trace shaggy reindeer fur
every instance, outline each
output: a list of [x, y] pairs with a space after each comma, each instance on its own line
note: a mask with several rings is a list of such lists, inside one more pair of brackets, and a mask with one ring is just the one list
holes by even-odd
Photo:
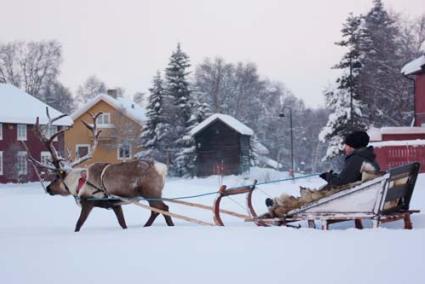
[[370, 163], [364, 162], [361, 167], [360, 171], [362, 174], [362, 180], [352, 183], [340, 186], [332, 186], [326, 185], [319, 189], [309, 189], [304, 187], [300, 187], [300, 197], [295, 197], [284, 193], [277, 197], [273, 198], [273, 205], [268, 208], [268, 213], [263, 214], [260, 218], [266, 218], [283, 217], [290, 211], [294, 209], [299, 208], [311, 202], [316, 201], [324, 197], [329, 196], [343, 190], [351, 188], [354, 186], [361, 184], [361, 183], [379, 176], [375, 169]]
[[[90, 213], [93, 207], [112, 208], [115, 213], [122, 228], [126, 228], [124, 216], [122, 212], [121, 205], [127, 202], [117, 200], [111, 201], [108, 200], [104, 201], [100, 200], [90, 201], [89, 198], [94, 197], [100, 198], [110, 195], [126, 198], [135, 198], [142, 197], [148, 200], [150, 206], [161, 210], [168, 211], [168, 207], [161, 199], [167, 171], [167, 166], [156, 161], [140, 160], [132, 160], [115, 164], [97, 163], [90, 165], [87, 169], [79, 168], [74, 168], [67, 172], [64, 180], [57, 179], [50, 184], [47, 188], [48, 193], [52, 195], [58, 194], [78, 196], [80, 201], [81, 209], [80, 217], [76, 225], [76, 231], [79, 231]], [[86, 183], [82, 185], [77, 194], [77, 188], [82, 171], [87, 171]], [[159, 214], [151, 210], [151, 216], [145, 224], [145, 226], [150, 226]], [[174, 225], [170, 216], [163, 214], [168, 226]]]

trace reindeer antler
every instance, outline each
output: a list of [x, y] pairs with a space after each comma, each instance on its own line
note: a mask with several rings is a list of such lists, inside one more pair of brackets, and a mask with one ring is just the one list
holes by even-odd
[[[45, 133], [41, 129], [39, 121], [39, 117], [37, 117], [35, 126], [34, 130], [40, 141], [44, 143], [45, 146], [51, 154], [53, 160], [51, 161], [55, 168], [47, 167], [32, 157], [29, 158], [39, 166], [43, 165], [43, 167], [53, 170], [63, 170], [61, 162], [64, 160], [59, 154], [53, 144], [54, 139], [63, 133], [68, 129], [66, 128], [62, 129], [49, 137], [46, 137]], [[46, 115], [48, 119], [47, 129], [51, 129], [54, 122], [68, 115], [64, 114], [52, 119], [50, 116], [48, 107], [46, 107]]]
[[[30, 154], [28, 158], [38, 166], [51, 170], [58, 171], [64, 171], [63, 164], [64, 158], [61, 157], [56, 149], [53, 144], [54, 139], [68, 130], [68, 128], [64, 128], [48, 137], [46, 135], [42, 130], [39, 122], [39, 118], [37, 116], [34, 130], [36, 134], [42, 143], [43, 143], [50, 153], [52, 158], [52, 163], [54, 167], [50, 167], [38, 161], [33, 157]], [[93, 126], [84, 121], [82, 121], [85, 126], [92, 132], [93, 136], [93, 142], [91, 147], [91, 151], [85, 156], [71, 163], [71, 167], [74, 167], [92, 158], [94, 152], [97, 146], [99, 136], [102, 130], [98, 130], [96, 122], [97, 118], [102, 114], [102, 112], [96, 113], [98, 114], [89, 113], [93, 120]], [[54, 122], [68, 115], [63, 114], [59, 116], [52, 119], [50, 116], [49, 110], [46, 106], [46, 115], [48, 119], [47, 129], [51, 129]], [[70, 158], [69, 151], [68, 152], [68, 158]]]
[[97, 118], [103, 113], [101, 112], [94, 114], [90, 112], [89, 113], [93, 121], [93, 125], [88, 124], [87, 122], [83, 120], [82, 122], [92, 133], [93, 137], [93, 141], [91, 147], [91, 149], [88, 154], [75, 161], [71, 163], [71, 166], [74, 167], [81, 164], [86, 161], [92, 158], [98, 144], [98, 140], [99, 136], [102, 131], [97, 129]]

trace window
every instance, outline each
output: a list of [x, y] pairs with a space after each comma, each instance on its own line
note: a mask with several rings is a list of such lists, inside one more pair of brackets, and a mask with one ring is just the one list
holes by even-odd
[[131, 156], [131, 147], [128, 143], [124, 143], [119, 145], [117, 150], [118, 154], [118, 159], [120, 160], [129, 159]]
[[[47, 125], [43, 125], [41, 128], [43, 133], [44, 133], [46, 137], [51, 137], [58, 131], [58, 127], [57, 126], [53, 126], [49, 127]], [[53, 141], [58, 141], [58, 137], [55, 137]]]
[[43, 165], [48, 166], [52, 166], [51, 159], [52, 161], [51, 157], [51, 153], [47, 151], [44, 151], [40, 153], [40, 160]]
[[90, 145], [88, 144], [77, 144], [76, 147], [76, 158], [78, 159], [85, 156], [89, 154], [90, 149]]
[[110, 126], [111, 124], [111, 120], [110, 113], [103, 113], [97, 118], [96, 122], [98, 127], [106, 126]]
[[0, 151], [0, 175], [3, 175], [3, 153], [4, 152]]
[[17, 140], [20, 141], [26, 141], [27, 139], [27, 125], [22, 124], [18, 124], [17, 127]]
[[0, 123], [0, 140], [4, 139], [3, 138], [3, 125], [4, 124]]
[[28, 173], [27, 162], [27, 153], [24, 151], [19, 151], [17, 154], [17, 171], [19, 175], [25, 175]]

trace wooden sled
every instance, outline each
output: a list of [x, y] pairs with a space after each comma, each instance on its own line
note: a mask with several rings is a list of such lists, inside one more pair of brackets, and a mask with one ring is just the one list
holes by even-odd
[[406, 165], [391, 169], [384, 175], [360, 184], [349, 189], [344, 190], [310, 203], [300, 208], [289, 211], [283, 218], [265, 219], [254, 218], [248, 221], [261, 222], [267, 224], [288, 226], [290, 223], [300, 221], [307, 221], [309, 227], [315, 227], [315, 221], [320, 221], [322, 230], [327, 230], [330, 224], [343, 221], [354, 220], [356, 228], [361, 229], [363, 228], [362, 220], [369, 219], [373, 221], [373, 227], [379, 227], [380, 224], [399, 220], [404, 220], [404, 229], [411, 229], [413, 227], [410, 216], [411, 214], [420, 212], [417, 210], [410, 210], [409, 206], [419, 170], [421, 164], [417, 163], [412, 163]]

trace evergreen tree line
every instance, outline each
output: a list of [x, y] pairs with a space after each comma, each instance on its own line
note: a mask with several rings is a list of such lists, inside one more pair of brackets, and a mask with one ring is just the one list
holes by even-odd
[[296, 145], [294, 149], [295, 164], [298, 170], [315, 170], [324, 151], [324, 146], [318, 142], [317, 138], [320, 128], [324, 125], [328, 112], [323, 109], [314, 110], [306, 107], [302, 100], [298, 99], [281, 83], [260, 78], [255, 63], [228, 63], [223, 58], [206, 59], [196, 67], [192, 75], [189, 71], [189, 58], [179, 45], [172, 55], [163, 76], [159, 72], [155, 75], [146, 109], [148, 120], [141, 139], [141, 145], [145, 150], [141, 153], [168, 164], [171, 175], [190, 176], [194, 174], [196, 165], [195, 144], [190, 131], [203, 120], [213, 113], [218, 113], [231, 115], [253, 129], [255, 134], [252, 140], [252, 165], [270, 166], [265, 156], [270, 157], [278, 162], [281, 168], [288, 169], [291, 165], [289, 145], [291, 132], [289, 114], [293, 119], [292, 131]]
[[329, 87], [324, 93], [327, 106], [330, 112], [326, 126], [321, 130], [320, 137], [321, 141], [329, 144], [325, 158], [335, 158], [341, 151], [342, 140], [345, 135], [355, 129], [366, 130], [371, 127], [396, 126], [407, 126], [411, 124], [413, 117], [413, 80], [403, 76], [400, 71], [405, 64], [423, 54], [425, 35], [425, 15], [409, 22], [398, 15], [387, 11], [380, 0], [374, 0], [372, 9], [364, 15], [349, 15], [346, 20], [341, 31], [343, 39], [335, 44], [347, 50], [340, 62], [332, 68], [342, 71], [334, 86]]

